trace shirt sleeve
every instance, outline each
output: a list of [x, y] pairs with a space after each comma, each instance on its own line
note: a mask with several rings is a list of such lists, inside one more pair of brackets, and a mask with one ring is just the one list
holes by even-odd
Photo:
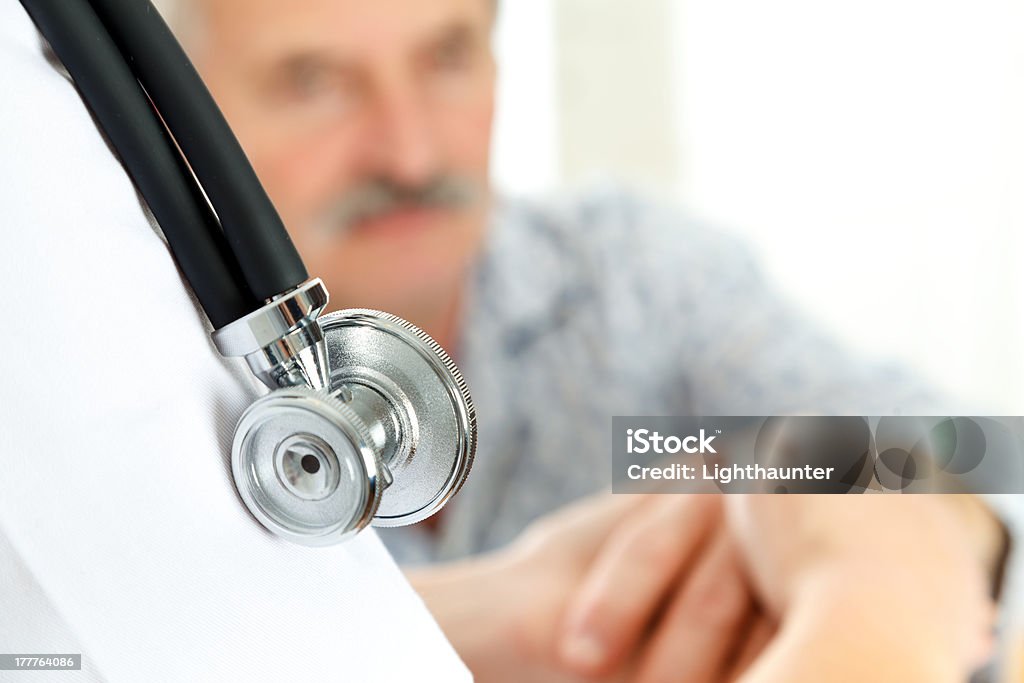
[[[765, 415], [804, 412], [834, 415], [875, 415], [926, 414], [956, 410], [953, 402], [903, 367], [857, 354], [823, 329], [821, 324], [779, 292], [746, 246], [731, 234], [678, 217], [674, 230], [667, 217], [653, 217], [667, 224], [652, 230], [652, 236], [664, 234], [665, 249], [650, 244], [652, 275], [664, 280], [651, 289], [661, 292], [664, 318], [676, 326], [669, 337], [677, 344], [682, 378], [691, 386], [696, 414], [734, 414]], [[687, 315], [672, 314], [682, 309]]]

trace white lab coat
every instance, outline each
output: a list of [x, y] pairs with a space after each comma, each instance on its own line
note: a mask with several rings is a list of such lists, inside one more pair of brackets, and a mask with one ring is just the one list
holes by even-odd
[[163, 240], [146, 219], [132, 184], [104, 141], [72, 85], [44, 58], [38, 34], [19, 3], [9, 0], [0, 6], [0, 465], [0, 653], [83, 653], [83, 672], [0, 672], [0, 680], [123, 681], [466, 681], [470, 675], [372, 530], [341, 546], [313, 550], [280, 541], [257, 524], [239, 501], [230, 476], [229, 447], [234, 424], [245, 407], [263, 391], [238, 359], [220, 359], [208, 339], [208, 326], [185, 287]]

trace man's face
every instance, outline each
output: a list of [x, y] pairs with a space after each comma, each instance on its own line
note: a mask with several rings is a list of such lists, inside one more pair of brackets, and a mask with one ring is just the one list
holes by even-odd
[[489, 39], [494, 12], [492, 0], [204, 0], [194, 4], [200, 15], [183, 41], [237, 135], [312, 274], [323, 277], [332, 295], [332, 306], [375, 307], [413, 316], [439, 297], [450, 296], [480, 246], [488, 205], [487, 181], [495, 70]]

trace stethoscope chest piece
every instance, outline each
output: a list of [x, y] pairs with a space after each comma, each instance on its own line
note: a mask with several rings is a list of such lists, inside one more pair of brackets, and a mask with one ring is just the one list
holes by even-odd
[[395, 526], [415, 523], [432, 515], [455, 495], [470, 471], [476, 447], [476, 418], [472, 400], [458, 369], [440, 346], [418, 328], [396, 316], [372, 310], [352, 308], [319, 318], [329, 365], [329, 388], [289, 387], [277, 389], [252, 404], [239, 421], [233, 442], [232, 467], [237, 490], [248, 508], [265, 527], [283, 537], [305, 545], [327, 545], [340, 542], [368, 525]]

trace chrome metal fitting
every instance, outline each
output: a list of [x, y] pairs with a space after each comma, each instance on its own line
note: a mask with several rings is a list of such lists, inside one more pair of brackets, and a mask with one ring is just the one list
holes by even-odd
[[212, 339], [219, 352], [226, 357], [244, 357], [253, 373], [267, 386], [272, 389], [294, 386], [306, 386], [318, 390], [329, 389], [329, 367], [324, 336], [316, 319], [327, 305], [329, 297], [323, 282], [315, 277], [296, 288], [277, 297], [255, 311], [213, 332]]

